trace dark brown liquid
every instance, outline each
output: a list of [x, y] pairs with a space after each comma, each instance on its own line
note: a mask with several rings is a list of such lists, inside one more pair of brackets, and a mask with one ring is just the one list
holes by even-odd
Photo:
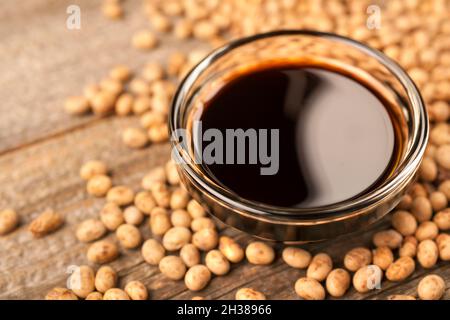
[[298, 65], [268, 66], [238, 75], [223, 86], [207, 103], [201, 117], [203, 129], [216, 128], [225, 134], [225, 129], [279, 129], [279, 171], [274, 175], [261, 175], [261, 164], [203, 164], [203, 169], [207, 175], [242, 198], [274, 206], [306, 208], [333, 204], [353, 198], [380, 185], [393, 170], [399, 151], [399, 137], [390, 116], [389, 109], [380, 97], [363, 84], [346, 75], [316, 66], [303, 67]]

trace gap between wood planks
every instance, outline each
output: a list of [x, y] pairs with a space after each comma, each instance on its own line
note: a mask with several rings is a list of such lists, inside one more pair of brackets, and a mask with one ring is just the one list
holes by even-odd
[[10, 147], [0, 151], [0, 157], [16, 151], [37, 145], [38, 144], [46, 142], [53, 139], [58, 138], [70, 133], [84, 129], [88, 128], [99, 123], [107, 119], [112, 117], [113, 114], [101, 117], [91, 115], [87, 115], [83, 117], [91, 117], [87, 121], [77, 125], [71, 126], [61, 130], [50, 133], [48, 135], [36, 138], [36, 139], [25, 142], [12, 147]]

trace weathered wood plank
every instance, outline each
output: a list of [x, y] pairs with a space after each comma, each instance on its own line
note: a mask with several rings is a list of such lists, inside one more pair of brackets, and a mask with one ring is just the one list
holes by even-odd
[[[141, 177], [149, 168], [165, 162], [168, 158], [170, 149], [167, 144], [152, 146], [148, 149], [136, 151], [127, 149], [120, 141], [120, 130], [138, 120], [130, 118], [109, 118], [103, 121], [59, 137], [5, 155], [0, 158], [0, 183], [1, 187], [0, 207], [12, 205], [16, 207], [22, 216], [22, 227], [7, 237], [0, 239], [0, 298], [41, 298], [50, 287], [65, 284], [67, 267], [73, 264], [78, 265], [87, 263], [85, 256], [86, 245], [78, 243], [73, 235], [76, 224], [88, 217], [95, 217], [105, 200], [89, 198], [84, 189], [84, 183], [78, 176], [78, 169], [83, 162], [91, 158], [99, 158], [104, 160], [111, 166], [114, 182], [118, 184], [126, 184], [138, 190]], [[291, 269], [278, 260], [273, 265], [262, 267], [254, 266], [244, 263], [234, 266], [232, 271], [227, 277], [215, 277], [211, 284], [200, 294], [210, 298], [232, 298], [237, 288], [244, 286], [251, 286], [263, 291], [272, 299], [294, 299], [293, 282], [305, 272]], [[156, 299], [177, 298], [190, 298], [194, 294], [187, 291], [181, 281], [175, 282], [166, 279], [158, 272], [157, 268], [146, 265], [136, 250], [123, 251], [122, 257], [112, 264], [119, 272], [122, 283], [132, 279], [142, 279], [152, 292], [152, 297]], [[37, 213], [47, 207], [53, 207], [66, 216], [66, 225], [59, 231], [42, 239], [32, 239], [25, 226]], [[340, 266], [343, 254], [350, 248], [357, 245], [369, 245], [372, 231], [362, 231], [353, 235], [348, 235], [339, 239], [305, 246], [313, 252], [326, 251], [333, 257], [336, 265]], [[425, 271], [419, 268], [411, 279], [412, 285], [408, 281], [400, 285], [384, 282], [382, 291], [363, 295], [351, 291], [346, 298], [379, 298], [386, 289], [386, 293], [402, 292], [404, 286], [409, 291], [413, 290], [417, 276], [423, 275]], [[236, 237], [244, 245], [250, 237], [228, 229], [223, 232]], [[434, 269], [446, 278], [450, 278], [450, 266], [441, 264]], [[143, 225], [141, 229], [146, 238], [151, 237], [147, 225]], [[385, 222], [373, 229], [385, 228]]]
[[[67, 96], [81, 94], [84, 87], [88, 84], [100, 81], [115, 64], [124, 63], [133, 68], [138, 68], [150, 60], [164, 61], [170, 51], [190, 48], [200, 45], [194, 41], [181, 43], [177, 42], [170, 36], [161, 37], [161, 44], [157, 49], [150, 52], [140, 52], [131, 47], [130, 40], [134, 32], [143, 28], [148, 28], [149, 24], [141, 11], [141, 1], [125, 1], [127, 20], [112, 22], [101, 15], [101, 1], [80, 0], [76, 1], [65, 0], [61, 1], [34, 0], [32, 1], [1, 1], [0, 6], [0, 36], [2, 40], [0, 44], [0, 96], [2, 100], [0, 107], [0, 154], [12, 149], [38, 141], [55, 134], [60, 134], [96, 120], [94, 116], [80, 117], [69, 117], [62, 109], [64, 100]], [[66, 29], [66, 7], [76, 3], [81, 9], [81, 30]]]

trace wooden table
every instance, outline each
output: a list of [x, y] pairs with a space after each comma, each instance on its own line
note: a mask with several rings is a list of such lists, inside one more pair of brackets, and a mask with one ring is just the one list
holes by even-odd
[[[169, 145], [154, 145], [144, 150], [131, 151], [120, 142], [120, 130], [132, 124], [137, 124], [138, 119], [113, 117], [101, 118], [90, 116], [77, 118], [66, 115], [62, 108], [65, 97], [81, 93], [84, 85], [101, 80], [114, 64], [125, 63], [137, 69], [151, 59], [161, 59], [174, 49], [188, 49], [199, 44], [193, 42], [180, 44], [170, 37], [165, 37], [158, 49], [150, 53], [138, 52], [129, 46], [132, 33], [148, 25], [140, 9], [141, 1], [126, 1], [127, 18], [122, 21], [112, 22], [101, 16], [98, 1], [31, 0], [27, 1], [1, 1], [0, 6], [0, 112], [0, 208], [14, 207], [21, 215], [21, 227], [11, 234], [0, 239], [0, 299], [41, 299], [52, 287], [65, 285], [68, 268], [72, 265], [86, 264], [86, 245], [78, 242], [73, 234], [76, 224], [89, 217], [95, 217], [103, 204], [103, 200], [90, 198], [85, 191], [85, 184], [78, 176], [79, 167], [87, 160], [97, 158], [106, 161], [112, 169], [114, 183], [130, 185], [138, 191], [140, 179], [147, 170], [166, 161], [169, 155]], [[278, 258], [271, 266], [253, 266], [245, 262], [234, 265], [227, 276], [214, 278], [206, 289], [196, 294], [212, 299], [233, 299], [236, 290], [241, 287], [252, 287], [263, 292], [271, 299], [298, 299], [293, 289], [294, 283], [305, 271], [291, 269]], [[119, 273], [121, 285], [131, 280], [139, 279], [148, 286], [152, 299], [190, 299], [194, 294], [188, 291], [181, 280], [176, 282], [166, 279], [156, 268], [144, 263], [139, 250], [126, 250], [112, 265]], [[345, 299], [382, 299], [391, 294], [415, 294], [418, 281], [427, 273], [438, 273], [450, 282], [450, 264], [440, 263], [428, 271], [418, 267], [413, 276], [403, 283], [383, 282], [382, 288], [363, 295], [350, 290]], [[313, 252], [325, 251], [333, 257], [336, 265], [341, 266], [343, 254], [350, 248], [359, 245], [369, 245], [373, 231], [384, 227], [389, 223], [385, 221], [370, 230], [306, 247]], [[36, 241], [26, 230], [26, 226], [32, 218], [49, 206], [65, 215], [66, 225], [55, 233]], [[75, 3], [81, 7], [81, 30], [68, 30], [65, 23], [67, 5]], [[224, 233], [233, 236], [243, 245], [250, 237], [227, 228]], [[144, 224], [142, 231], [146, 238], [150, 237], [148, 227]], [[448, 288], [444, 298], [450, 299]]]

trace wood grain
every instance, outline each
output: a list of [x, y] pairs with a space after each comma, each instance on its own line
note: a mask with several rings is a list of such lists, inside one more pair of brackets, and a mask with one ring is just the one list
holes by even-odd
[[[96, 217], [105, 200], [89, 197], [85, 191], [85, 185], [78, 175], [79, 166], [88, 159], [102, 159], [110, 166], [114, 183], [128, 185], [138, 190], [141, 177], [151, 168], [167, 161], [170, 152], [168, 144], [154, 145], [144, 150], [130, 151], [120, 142], [120, 131], [127, 126], [137, 124], [135, 118], [98, 118], [91, 116], [76, 118], [68, 116], [60, 109], [65, 96], [80, 93], [84, 85], [101, 79], [114, 64], [125, 62], [136, 68], [151, 59], [164, 59], [168, 52], [181, 47], [171, 37], [164, 38], [162, 47], [149, 54], [135, 51], [128, 45], [133, 31], [146, 27], [147, 23], [140, 11], [140, 1], [126, 1], [127, 19], [116, 23], [104, 19], [99, 12], [99, 2], [86, 0], [72, 1], [33, 0], [17, 2], [1, 1], [0, 6], [0, 70], [0, 98], [0, 208], [13, 207], [21, 214], [21, 227], [8, 236], [0, 238], [0, 299], [42, 299], [52, 287], [65, 285], [68, 266], [88, 263], [85, 256], [87, 245], [79, 243], [74, 236], [74, 229], [79, 222], [89, 217]], [[140, 279], [150, 288], [151, 299], [189, 299], [196, 294], [213, 299], [233, 299], [237, 289], [244, 286], [260, 290], [272, 299], [297, 299], [292, 285], [305, 271], [291, 269], [278, 258], [271, 266], [254, 266], [244, 262], [233, 266], [229, 276], [215, 277], [206, 289], [198, 293], [189, 292], [181, 281], [174, 282], [166, 279], [157, 269], [146, 264], [137, 250], [122, 250], [120, 258], [111, 265], [119, 271], [121, 285], [130, 280]], [[438, 273], [450, 284], [450, 264], [440, 263], [430, 270], [417, 269], [412, 277], [401, 283], [383, 282], [382, 289], [363, 295], [351, 290], [345, 299], [383, 299], [394, 293], [415, 294], [418, 281], [425, 273]], [[372, 233], [389, 225], [387, 220], [370, 229], [322, 243], [305, 245], [312, 252], [327, 252], [332, 256], [337, 267], [341, 265], [342, 256], [348, 249], [358, 245], [369, 245]], [[26, 230], [27, 223], [41, 211], [49, 206], [64, 214], [65, 226], [55, 233], [35, 241]], [[79, 4], [82, 11], [82, 29], [77, 31], [65, 29], [66, 7], [70, 4]], [[251, 239], [248, 235], [226, 228], [223, 233], [228, 234], [244, 245]], [[145, 238], [151, 237], [148, 227], [145, 223], [141, 228]], [[199, 45], [192, 42], [181, 45], [185, 49]], [[448, 287], [444, 298], [450, 299], [450, 291]]]
[[[161, 44], [158, 49], [150, 52], [139, 52], [130, 46], [131, 37], [136, 30], [149, 28], [149, 23], [141, 12], [141, 1], [125, 1], [127, 20], [113, 22], [103, 17], [100, 13], [101, 1], [77, 0], [50, 1], [46, 0], [25, 1], [4, 1], [0, 2], [0, 34], [2, 41], [0, 45], [0, 96], [2, 100], [0, 107], [0, 153], [39, 141], [53, 135], [62, 134], [73, 129], [97, 120], [95, 117], [70, 117], [61, 109], [66, 96], [80, 94], [86, 85], [100, 81], [114, 65], [124, 63], [134, 68], [139, 68], [146, 62], [153, 60], [165, 61], [168, 53], [177, 49], [187, 49], [200, 46], [197, 42], [185, 42], [182, 46], [169, 36], [161, 37]], [[81, 30], [71, 30], [66, 28], [66, 7], [72, 4], [78, 4], [81, 10]]]

